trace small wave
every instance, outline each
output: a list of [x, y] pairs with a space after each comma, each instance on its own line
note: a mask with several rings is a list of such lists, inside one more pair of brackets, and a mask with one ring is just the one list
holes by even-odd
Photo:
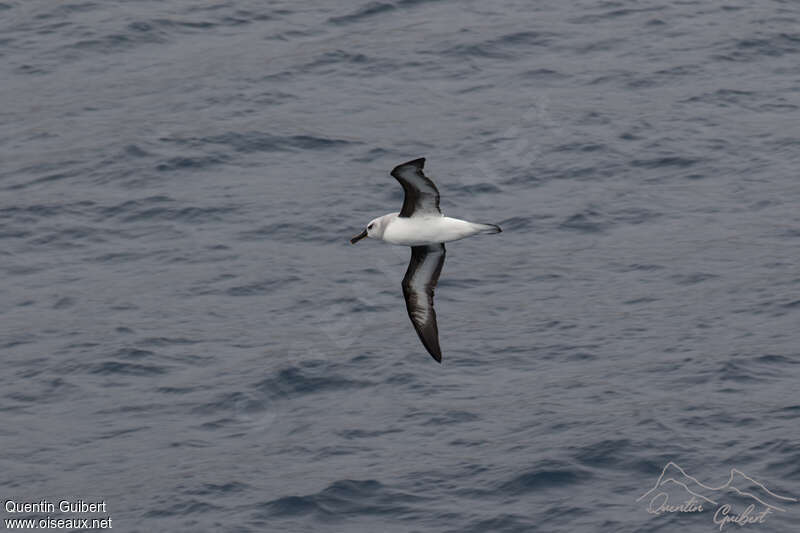
[[25, 75], [38, 75], [47, 74], [51, 71], [44, 67], [40, 66], [36, 66], [28, 64], [23, 64], [25, 65], [20, 65], [14, 69], [14, 73]]
[[[192, 339], [182, 338], [156, 337], [150, 337], [136, 343], [151, 346], [163, 346], [186, 345], [198, 343], [202, 341]], [[152, 354], [152, 351], [147, 353]]]
[[161, 518], [179, 516], [192, 516], [220, 509], [220, 506], [209, 504], [209, 503], [193, 499], [175, 502], [175, 497], [168, 499], [169, 504], [161, 507], [154, 508], [146, 512], [144, 516], [150, 518]]
[[210, 167], [228, 162], [231, 158], [223, 153], [214, 155], [189, 157], [173, 157], [161, 162], [157, 164], [156, 169], [161, 172], [168, 172], [190, 170], [198, 170], [205, 169]]
[[132, 434], [144, 430], [149, 429], [149, 426], [140, 426], [140, 427], [121, 429], [108, 431], [100, 434], [95, 438], [101, 440], [113, 439], [120, 436]]
[[[213, 9], [195, 7], [189, 11], [204, 12], [204, 17], [214, 17], [196, 20], [173, 18], [160, 18], [133, 23], [148, 30], [154, 27], [167, 31], [174, 31], [178, 33], [201, 33], [219, 27], [235, 27], [268, 20], [273, 20], [273, 15], [266, 13], [258, 13], [251, 11], [239, 9], [235, 11], [222, 11], [218, 14], [213, 13]], [[227, 6], [214, 6], [218, 8]]]
[[448, 186], [448, 192], [456, 195], [463, 194], [469, 195], [488, 194], [494, 194], [501, 193], [502, 189], [492, 183], [484, 182], [480, 182], [482, 183], [467, 184], [462, 185]]
[[451, 277], [440, 279], [437, 286], [444, 288], [450, 287], [451, 288], [468, 288], [481, 286], [480, 285], [486, 281], [478, 278], [460, 278]]
[[313, 71], [320, 75], [332, 73], [342, 67], [348, 72], [352, 72], [357, 69], [360, 76], [374, 76], [394, 72], [401, 67], [396, 61], [380, 57], [370, 56], [360, 52], [350, 52], [339, 49], [318, 54], [313, 60], [299, 67], [300, 72]]
[[647, 304], [659, 301], [657, 298], [649, 297], [634, 298], [636, 299], [627, 300], [622, 302], [625, 305], [632, 305]]
[[174, 202], [171, 198], [163, 196], [155, 196], [136, 200], [127, 201], [117, 205], [102, 208], [97, 211], [104, 217], [115, 217], [125, 222], [154, 221], [177, 221], [191, 223], [217, 222], [225, 220], [226, 216], [237, 211], [238, 207], [230, 206], [202, 207], [193, 206], [183, 207], [164, 206]]
[[102, 237], [103, 232], [87, 226], [81, 226], [46, 232], [40, 232], [40, 236], [29, 241], [31, 245], [37, 246], [42, 246], [46, 245], [54, 248], [63, 249], [69, 249], [80, 248], [86, 246], [87, 242], [102, 242], [104, 238]]
[[754, 361], [758, 363], [768, 364], [785, 365], [793, 365], [800, 364], [800, 360], [790, 358], [786, 356], [774, 354], [768, 354], [755, 358]]
[[371, 1], [361, 7], [356, 9], [348, 14], [336, 16], [329, 18], [327, 22], [337, 25], [345, 25], [363, 21], [382, 14], [390, 13], [402, 8], [414, 6], [425, 3], [438, 1], [440, 0], [400, 0], [391, 3], [385, 2]]
[[[359, 144], [347, 140], [308, 135], [281, 136], [258, 132], [239, 133], [234, 131], [222, 134], [206, 137], [198, 137], [180, 138], [176, 137], [162, 138], [161, 141], [198, 148], [202, 148], [209, 144], [217, 144], [231, 147], [234, 151], [248, 153], [278, 151], [292, 151], [321, 150]], [[221, 163], [229, 158], [225, 156]], [[185, 158], [177, 158], [178, 161]]]
[[15, 190], [43, 184], [48, 185], [57, 182], [80, 176], [84, 173], [82, 169], [74, 169], [72, 170], [64, 170], [33, 179], [33, 180], [23, 183], [19, 183], [9, 186], [8, 189]]
[[579, 448], [573, 455], [576, 460], [582, 464], [591, 467], [599, 468], [619, 465], [621, 463], [626, 461], [630, 454], [631, 448], [631, 441], [627, 439], [609, 439], [600, 441], [584, 447]]
[[774, 412], [778, 418], [784, 419], [795, 420], [800, 418], [800, 405], [793, 405], [789, 406], [772, 410], [773, 414]]
[[239, 286], [232, 287], [226, 290], [225, 294], [236, 297], [249, 296], [262, 296], [268, 294], [277, 288], [282, 287], [292, 282], [301, 281], [301, 277], [293, 276], [279, 279], [271, 279]]
[[478, 43], [456, 45], [441, 51], [441, 55], [453, 56], [461, 58], [472, 57], [495, 59], [509, 59], [519, 55], [531, 53], [531, 47], [541, 47], [546, 46], [552, 41], [552, 35], [544, 32], [526, 31], [513, 33]]
[[67, 309], [74, 306], [75, 302], [74, 298], [68, 297], [61, 297], [53, 304], [52, 309], [59, 310], [63, 309]]
[[555, 70], [544, 68], [539, 68], [522, 72], [518, 76], [524, 79], [536, 80], [538, 81], [561, 80], [569, 77]]
[[21, 216], [25, 222], [33, 221], [33, 217], [49, 217], [67, 214], [75, 214], [81, 211], [85, 207], [94, 205], [94, 202], [77, 202], [70, 204], [36, 204], [28, 206], [14, 206], [0, 209], [0, 218], [11, 218]]
[[65, 50], [89, 51], [104, 54], [116, 53], [130, 50], [144, 44], [155, 44], [167, 42], [165, 36], [150, 32], [143, 32], [136, 30], [120, 33], [109, 34], [101, 37], [80, 40], [64, 47]]
[[205, 483], [196, 488], [185, 489], [183, 492], [187, 494], [205, 496], [223, 496], [242, 493], [252, 488], [247, 484], [234, 481], [226, 483]]
[[562, 229], [577, 231], [587, 233], [597, 233], [605, 231], [610, 225], [608, 221], [599, 213], [593, 210], [586, 210], [572, 215], [558, 226]]
[[668, 156], [666, 157], [662, 157], [650, 159], [636, 159], [630, 162], [631, 166], [639, 168], [646, 168], [650, 169], [668, 167], [686, 168], [695, 165], [702, 160], [699, 159], [675, 156]]
[[465, 411], [448, 411], [442, 415], [438, 415], [431, 417], [420, 425], [424, 426], [431, 425], [439, 426], [477, 421], [481, 418], [473, 413]]
[[10, 276], [21, 275], [29, 275], [37, 273], [46, 270], [46, 266], [17, 265], [11, 265], [13, 266], [8, 266], [3, 269], [6, 274]]
[[[584, 15], [570, 19], [569, 22], [576, 24], [597, 24], [609, 19], [615, 19], [643, 13], [650, 13], [664, 10], [664, 7], [648, 7], [646, 8], [632, 8], [614, 9], [600, 13]], [[613, 2], [609, 4], [618, 6], [619, 4]]]
[[165, 394], [172, 394], [181, 395], [203, 390], [206, 388], [200, 385], [195, 386], [170, 386], [160, 387], [156, 389], [157, 392]]
[[695, 103], [699, 102], [717, 105], [721, 107], [727, 107], [732, 104], [743, 105], [752, 101], [755, 96], [755, 92], [730, 89], [719, 89], [715, 91], [703, 93], [703, 94], [690, 97], [681, 101], [681, 103]]
[[671, 279], [680, 285], [692, 285], [704, 282], [712, 279], [719, 278], [719, 276], [715, 274], [703, 272], [697, 272], [689, 274], [682, 274], [671, 276]]
[[718, 380], [723, 382], [730, 381], [738, 383], [754, 383], [761, 382], [779, 377], [784, 370], [786, 364], [782, 361], [769, 359], [765, 360], [759, 357], [748, 358], [726, 361], [713, 370], [713, 374]]
[[322, 515], [331, 513], [320, 505], [311, 497], [291, 496], [286, 496], [266, 503], [262, 505], [263, 510], [260, 514], [267, 517], [282, 516], [296, 516], [312, 514], [318, 514]]
[[497, 487], [497, 491], [513, 496], [517, 496], [531, 492], [580, 483], [592, 476], [587, 472], [573, 467], [569, 467], [565, 464], [550, 462], [546, 462], [540, 466], [518, 475], [507, 481], [502, 483]]
[[688, 64], [690, 65], [680, 65], [659, 70], [654, 73], [657, 77], [666, 79], [678, 77], [700, 75], [703, 71], [699, 65]]
[[[196, 406], [193, 411], [198, 414], [212, 414], [222, 412], [233, 412], [262, 410], [266, 410], [266, 401], [262, 399], [258, 399], [240, 391], [232, 391], [219, 394], [209, 401]], [[217, 424], [212, 422], [206, 424]]]
[[[196, 21], [172, 19], [156, 19], [151, 22], [154, 25], [167, 28], [176, 28], [188, 30], [207, 30], [216, 27], [218, 24], [214, 22], [201, 20], [202, 21]], [[150, 27], [150, 24], [146, 23], [137, 23], [147, 27]]]
[[347, 24], [355, 22], [380, 14], [390, 12], [396, 10], [395, 6], [389, 3], [371, 2], [349, 14], [341, 16], [332, 17], [328, 19], [328, 22], [335, 24]]
[[139, 210], [153, 204], [158, 205], [168, 202], [174, 202], [174, 200], [168, 196], [162, 195], [155, 195], [133, 200], [128, 200], [115, 205], [104, 207], [99, 207], [97, 210], [102, 217], [110, 217], [122, 215], [126, 215]]
[[[346, 244], [347, 240], [343, 235], [347, 235], [346, 231], [342, 233], [337, 233], [331, 229], [331, 225], [315, 225], [305, 221], [302, 226], [302, 228], [298, 228], [298, 224], [281, 222], [271, 224], [263, 226], [254, 230], [241, 231], [238, 235], [241, 240], [249, 241], [266, 239], [280, 242], [295, 243], [300, 241], [305, 242], [324, 242], [328, 243], [340, 241]], [[297, 231], [301, 229], [302, 234]]]
[[575, 143], [570, 143], [558, 146], [554, 151], [559, 152], [576, 152], [589, 153], [608, 150], [607, 145], [594, 143], [577, 142]]
[[423, 498], [389, 489], [376, 480], [339, 480], [317, 493], [305, 496], [286, 496], [262, 504], [260, 516], [267, 518], [275, 516], [299, 516], [311, 514], [332, 517], [339, 517], [365, 515], [378, 515], [395, 516], [413, 511], [407, 504], [423, 501]]
[[460, 530], [463, 533], [484, 533], [488, 532], [497, 533], [513, 533], [531, 531], [536, 531], [539, 523], [527, 516], [506, 513], [502, 513], [490, 518], [477, 520], [470, 522], [466, 529]]
[[403, 432], [403, 430], [395, 428], [384, 430], [372, 430], [374, 431], [356, 429], [339, 431], [337, 434], [348, 440], [380, 437], [384, 435]]
[[628, 208], [612, 212], [611, 215], [614, 223], [639, 224], [655, 220], [661, 217], [661, 214], [651, 210], [642, 208]]
[[517, 232], [531, 229], [534, 225], [534, 221], [532, 216], [525, 217], [514, 217], [501, 220], [499, 223], [504, 232]]
[[[257, 21], [269, 20], [273, 17], [265, 13], [256, 13], [240, 10], [235, 12], [221, 13], [217, 16], [212, 18], [193, 19], [183, 18], [161, 18], [134, 20], [119, 28], [115, 32], [100, 36], [93, 36], [76, 41], [64, 48], [69, 49], [102, 53], [113, 53], [130, 50], [141, 45], [152, 44], [161, 44], [169, 42], [175, 35], [205, 33], [221, 27], [231, 27], [242, 26]], [[94, 4], [87, 4], [89, 10], [94, 8]], [[64, 17], [70, 13], [56, 16]]]
[[145, 157], [151, 155], [151, 154], [137, 145], [133, 144], [129, 144], [124, 149], [124, 154], [128, 156], [137, 157]]
[[114, 357], [124, 359], [129, 359], [138, 360], [155, 356], [154, 352], [147, 350], [143, 350], [135, 348], [121, 348], [114, 353]]
[[111, 252], [92, 257], [86, 260], [93, 262], [103, 264], [125, 264], [129, 263], [150, 257], [154, 254], [150, 252]]
[[2, 344], [0, 344], [0, 348], [6, 349], [35, 342], [39, 337], [29, 333], [14, 333], [9, 335], [4, 335], [2, 338]]
[[566, 360], [571, 361], [575, 361], [582, 362], [589, 361], [597, 359], [597, 355], [590, 353], [581, 351], [571, 354], [567, 356]]
[[762, 37], [751, 37], [731, 39], [717, 45], [719, 51], [714, 57], [721, 60], [736, 61], [752, 61], [762, 59], [766, 57], [779, 57], [800, 52], [800, 34], [784, 33], [778, 33]]
[[95, 365], [90, 369], [90, 373], [102, 375], [121, 375], [144, 376], [150, 376], [164, 374], [168, 371], [164, 366], [138, 364], [115, 361], [107, 361]]
[[272, 397], [280, 397], [312, 394], [336, 390], [342, 390], [365, 387], [372, 384], [365, 381], [352, 380], [332, 373], [321, 375], [312, 374], [310, 370], [306, 370], [296, 367], [291, 367], [280, 370], [274, 375], [257, 383], [256, 388]]
[[629, 264], [618, 267], [615, 271], [620, 272], [630, 272], [641, 271], [650, 272], [659, 270], [663, 270], [665, 267], [661, 265], [654, 264], [640, 263]]

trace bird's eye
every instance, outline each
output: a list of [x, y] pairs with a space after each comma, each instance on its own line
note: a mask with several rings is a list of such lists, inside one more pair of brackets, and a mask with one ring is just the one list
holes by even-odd
[[372, 229], [374, 225], [375, 224], [370, 224], [367, 229]]

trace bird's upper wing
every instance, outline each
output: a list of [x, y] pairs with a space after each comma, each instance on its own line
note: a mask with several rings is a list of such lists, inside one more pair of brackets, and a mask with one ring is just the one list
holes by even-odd
[[438, 337], [438, 329], [433, 304], [434, 290], [440, 275], [445, 258], [446, 252], [444, 244], [439, 244], [412, 247], [411, 259], [402, 284], [403, 291], [409, 316], [420, 339], [432, 357], [440, 364], [442, 357]]
[[433, 182], [425, 176], [422, 170], [425, 162], [424, 157], [398, 165], [391, 171], [391, 175], [399, 181], [403, 188], [405, 195], [400, 217], [409, 217], [420, 214], [441, 214], [439, 207], [439, 192]]

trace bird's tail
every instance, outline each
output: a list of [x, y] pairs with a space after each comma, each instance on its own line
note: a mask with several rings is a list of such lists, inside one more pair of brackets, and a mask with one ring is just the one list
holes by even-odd
[[473, 224], [480, 234], [494, 234], [502, 232], [502, 230], [500, 226], [493, 224], [483, 224], [477, 223]]

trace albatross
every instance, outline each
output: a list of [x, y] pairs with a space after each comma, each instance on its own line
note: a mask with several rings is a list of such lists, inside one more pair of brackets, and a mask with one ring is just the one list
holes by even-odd
[[437, 322], [433, 304], [434, 290], [440, 275], [446, 254], [444, 243], [458, 240], [477, 234], [494, 234], [502, 231], [499, 225], [476, 223], [444, 216], [439, 205], [440, 196], [436, 184], [422, 172], [426, 158], [419, 158], [396, 166], [390, 173], [404, 189], [404, 201], [400, 212], [390, 213], [372, 220], [362, 232], [350, 239], [351, 245], [367, 237], [378, 239], [391, 244], [411, 247], [411, 256], [409, 265], [402, 282], [402, 288], [409, 317], [422, 343], [434, 360], [441, 364], [442, 355], [439, 343]]

